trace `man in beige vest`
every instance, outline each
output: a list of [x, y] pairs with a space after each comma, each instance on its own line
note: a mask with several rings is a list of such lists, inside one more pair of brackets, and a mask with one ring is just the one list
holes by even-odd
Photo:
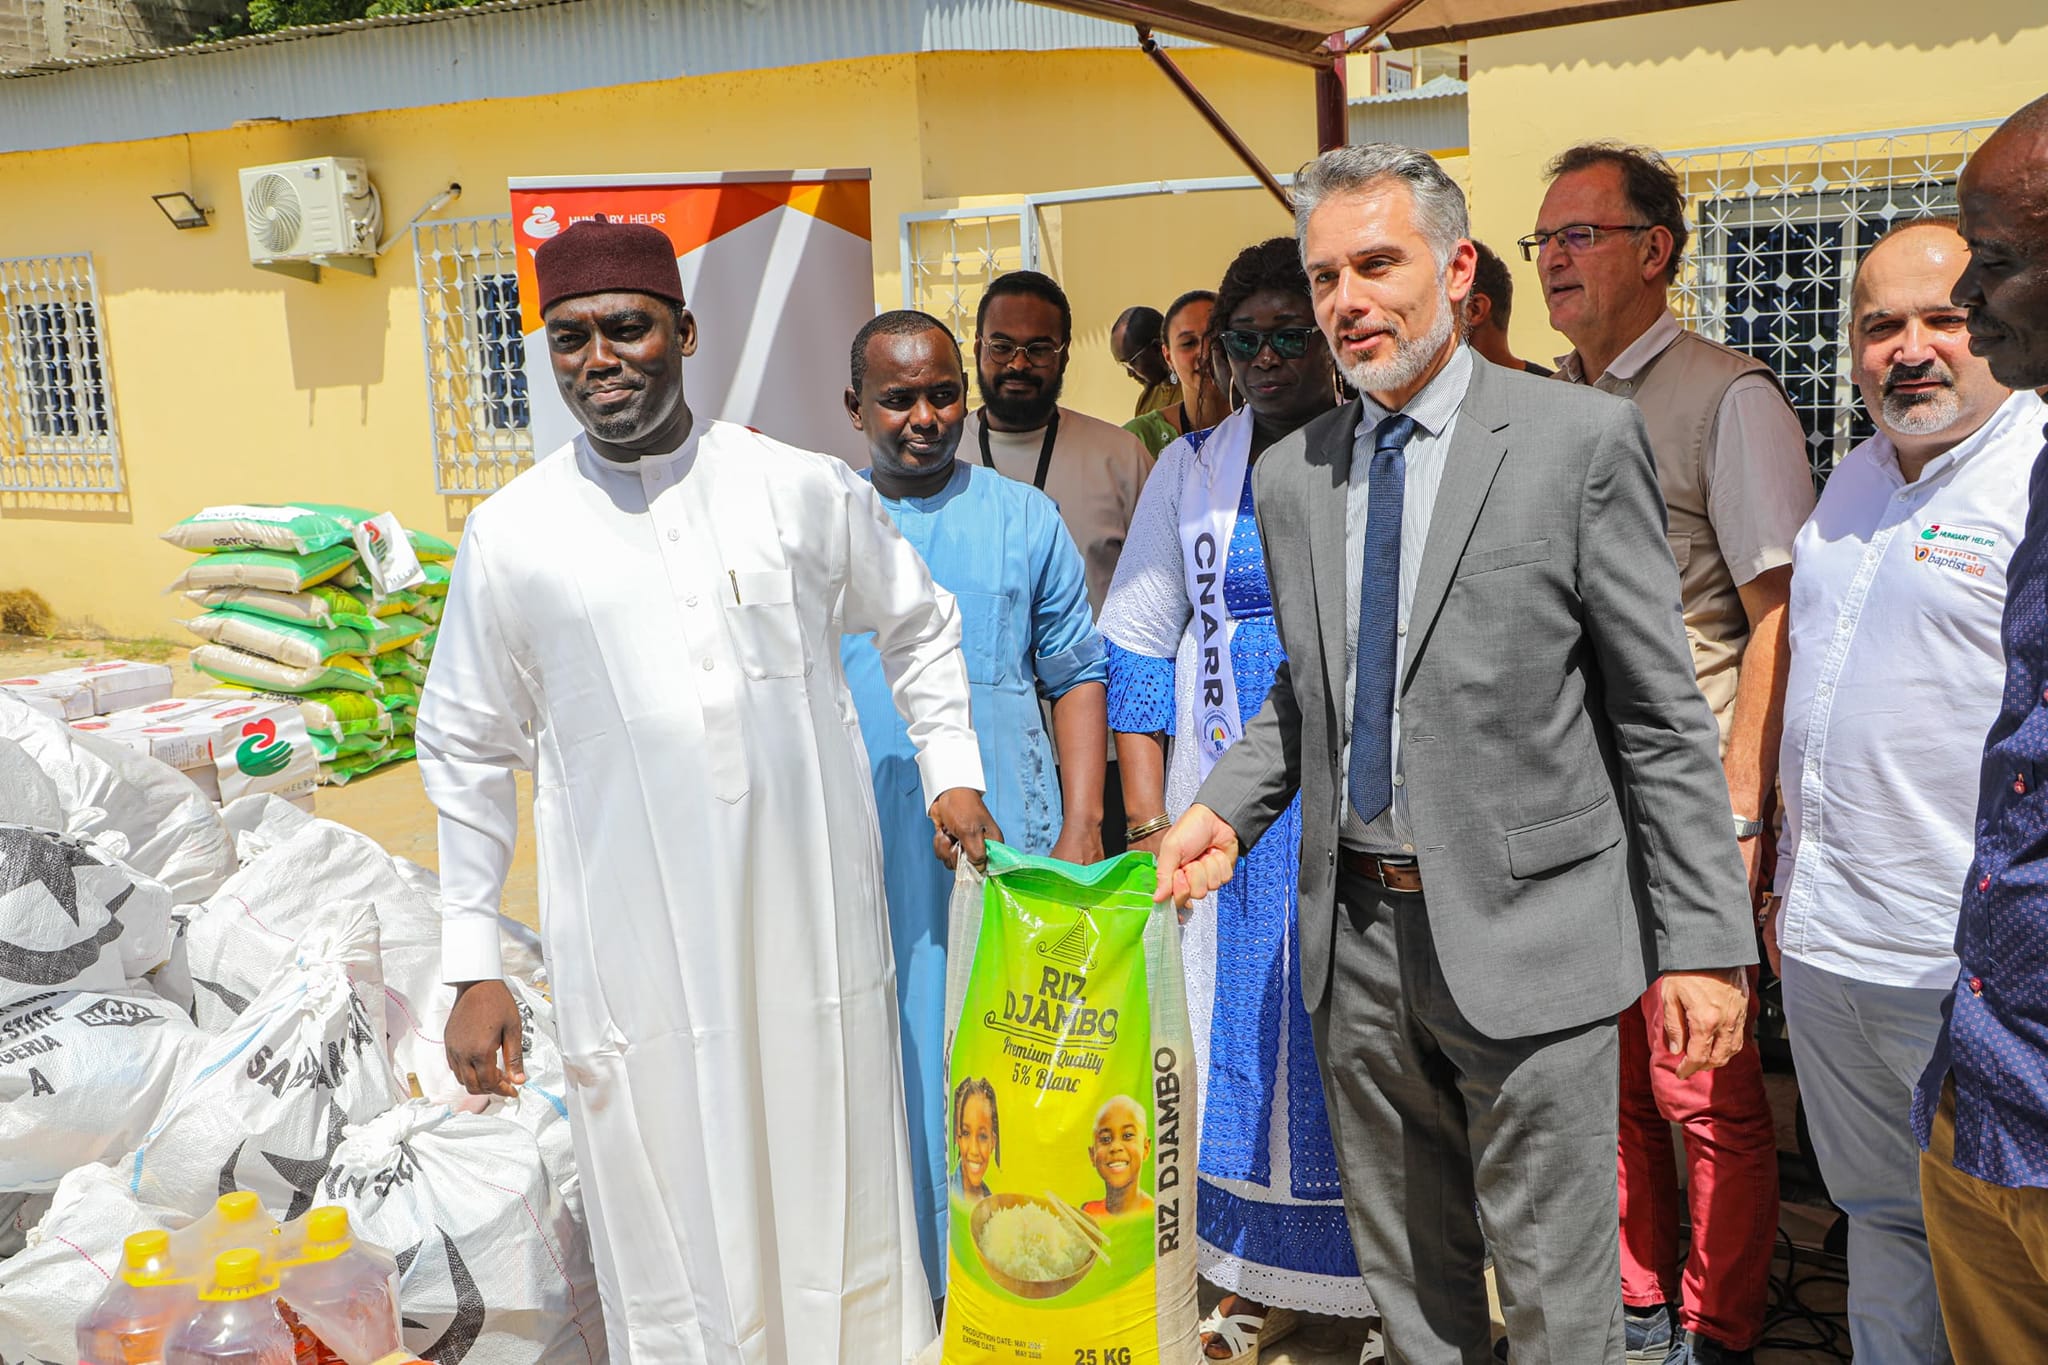
[[[1719, 721], [1733, 826], [1726, 834], [1703, 828], [1696, 837], [1738, 839], [1754, 897], [1759, 889], [1762, 836], [1775, 781], [1787, 657], [1785, 634], [1794, 537], [1815, 503], [1803, 428], [1764, 363], [1679, 326], [1666, 298], [1689, 235], [1677, 175], [1654, 152], [1595, 143], [1565, 151], [1548, 167], [1552, 181], [1523, 254], [1535, 260], [1552, 324], [1575, 348], [1559, 361], [1559, 377], [1636, 400], [1646, 424], [1668, 513], [1668, 541], [1680, 573], [1681, 608], [1700, 686]], [[1683, 1078], [1662, 1036], [1662, 1004], [1655, 986], [1623, 1020], [1620, 1168], [1623, 1284], [1631, 1365], [1747, 1363], [1762, 1331], [1778, 1207], [1775, 1138], [1756, 1049], [1746, 1049], [1724, 1070]], [[1693, 1238], [1682, 1281], [1678, 1273], [1678, 1196], [1667, 1124], [1683, 1126]], [[1647, 875], [1655, 877], [1657, 850], [1645, 849]]]

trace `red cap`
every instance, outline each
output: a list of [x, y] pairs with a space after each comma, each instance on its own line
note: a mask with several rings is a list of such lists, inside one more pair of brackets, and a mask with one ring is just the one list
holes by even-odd
[[601, 215], [591, 220], [579, 221], [544, 243], [534, 253], [541, 314], [561, 299], [590, 294], [622, 292], [649, 294], [682, 305], [684, 297], [674, 245], [663, 231], [645, 224], [613, 223]]

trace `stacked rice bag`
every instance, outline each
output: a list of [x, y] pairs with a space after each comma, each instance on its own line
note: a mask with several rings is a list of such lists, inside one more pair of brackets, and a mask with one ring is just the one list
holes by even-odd
[[415, 713], [450, 576], [455, 547], [441, 538], [406, 528], [405, 537], [427, 578], [417, 586], [379, 594], [359, 551], [359, 529], [375, 515], [363, 508], [323, 502], [282, 505], [236, 505], [204, 509], [166, 532], [164, 539], [202, 556], [177, 584], [202, 613], [185, 624], [206, 642], [192, 653], [194, 667], [226, 686], [219, 695], [297, 701], [325, 783], [342, 784], [386, 764], [411, 757]]

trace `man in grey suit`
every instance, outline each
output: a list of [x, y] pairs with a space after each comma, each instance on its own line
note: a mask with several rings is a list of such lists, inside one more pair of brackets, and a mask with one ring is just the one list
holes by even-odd
[[1722, 1065], [1742, 1047], [1754, 940], [1713, 719], [1693, 677], [1653, 461], [1640, 415], [1623, 400], [1493, 367], [1461, 343], [1455, 320], [1475, 270], [1462, 192], [1426, 154], [1379, 143], [1326, 153], [1296, 178], [1297, 227], [1321, 329], [1362, 397], [1270, 448], [1255, 467], [1255, 501], [1286, 660], [1260, 713], [1213, 771], [1159, 853], [1160, 895], [1186, 903], [1227, 880], [1237, 854], [1303, 795], [1298, 955], [1361, 1265], [1386, 1324], [1390, 1360], [1415, 1365], [1474, 1365], [1491, 1359], [1481, 1261], [1491, 1246], [1514, 1358], [1529, 1365], [1619, 1365], [1624, 1357], [1615, 1190], [1617, 1014], [1662, 975], [1668, 1045], [1690, 1072]]

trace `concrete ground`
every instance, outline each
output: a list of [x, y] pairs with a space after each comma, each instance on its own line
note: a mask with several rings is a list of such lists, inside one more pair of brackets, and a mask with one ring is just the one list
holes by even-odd
[[[392, 766], [342, 787], [321, 787], [316, 799], [317, 814], [370, 835], [390, 852], [438, 870], [434, 812], [423, 791], [416, 763]], [[33, 674], [101, 658], [146, 657], [173, 665], [178, 696], [206, 691], [213, 682], [189, 668], [185, 648], [165, 648], [161, 642], [124, 646], [121, 642], [39, 641], [0, 636], [0, 677]], [[1362, 1324], [1317, 1319], [1261, 1358], [1265, 1365], [1357, 1365], [1364, 1336]], [[533, 927], [539, 925], [529, 779], [520, 778], [521, 826], [513, 871], [505, 891], [504, 912]], [[1817, 1247], [1834, 1215], [1825, 1209], [1788, 1201], [1782, 1225], [1800, 1247]], [[1758, 1365], [1830, 1365], [1846, 1357], [1846, 1332], [1842, 1332], [1844, 1356], [1824, 1350], [1773, 1346], [1757, 1352]], [[1797, 1152], [1792, 1130], [1792, 1090], [1789, 1077], [1772, 1077], [1774, 1108], [1780, 1110], [1780, 1151]], [[1835, 1283], [1809, 1283], [1800, 1297], [1841, 1327], [1842, 1291]], [[1770, 1340], [1818, 1341], [1815, 1329], [1787, 1322], [1770, 1330]], [[1815, 1261], [1801, 1252], [1801, 1280], [1814, 1274]], [[1492, 1305], [1496, 1334], [1502, 1329], [1497, 1301]], [[1787, 1200], [1801, 1193], [1788, 1175]], [[1781, 1278], [1787, 1269], [1781, 1253], [1777, 1269]], [[1205, 1309], [1215, 1296], [1204, 1293]]]

